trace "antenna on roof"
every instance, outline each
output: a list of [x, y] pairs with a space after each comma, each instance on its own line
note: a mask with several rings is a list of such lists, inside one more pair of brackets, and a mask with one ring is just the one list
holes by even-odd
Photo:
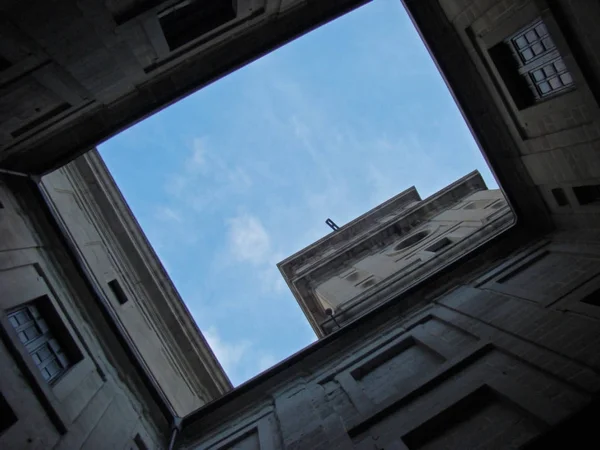
[[324, 222], [334, 231], [336, 231], [340, 229], [338, 225], [329, 218]]

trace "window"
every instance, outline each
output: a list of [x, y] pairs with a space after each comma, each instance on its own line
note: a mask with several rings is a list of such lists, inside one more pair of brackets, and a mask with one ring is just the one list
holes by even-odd
[[482, 209], [483, 208], [489, 204], [489, 200], [478, 200], [470, 202], [463, 208], [466, 210]]
[[361, 288], [362, 289], [366, 289], [376, 284], [376, 280], [372, 277], [370, 277], [370, 278], [358, 284], [357, 287]]
[[11, 67], [12, 64], [6, 59], [0, 55], [0, 72], [5, 70]]
[[490, 54], [500, 73], [518, 108], [521, 109], [547, 97], [566, 90], [572, 87], [574, 82], [545, 25], [540, 19], [536, 21], [507, 39], [490, 50]]
[[570, 203], [569, 202], [563, 189], [561, 188], [555, 188], [551, 190], [553, 196], [558, 206], [566, 206]]
[[541, 98], [565, 89], [573, 85], [573, 79], [553, 42], [544, 23], [540, 20], [521, 31], [509, 41], [521, 65], [520, 74], [525, 76], [536, 97]]
[[0, 412], [1, 410], [0, 419], [0, 435], [10, 428], [10, 427], [16, 423], [18, 419], [10, 406], [2, 394], [0, 394]]
[[580, 205], [600, 204], [600, 185], [585, 185], [583, 186], [573, 187], [573, 191]]
[[140, 435], [141, 434], [136, 434], [136, 435], [133, 440], [133, 443], [129, 446], [130, 450], [148, 450], [148, 448], [144, 441]]
[[600, 306], [600, 289], [596, 290], [590, 294], [589, 294], [581, 300], [584, 303], [589, 304], [595, 306]]
[[231, 0], [185, 0], [158, 14], [159, 21], [170, 49], [174, 50], [232, 20], [236, 17], [236, 10], [235, 5], [238, 3]]
[[444, 248], [452, 244], [452, 242], [449, 238], [445, 237], [435, 242], [434, 244], [424, 250], [426, 251], [435, 253]]
[[118, 281], [116, 279], [109, 282], [108, 283], [109, 286], [115, 297], [121, 306], [122, 305], [126, 303], [127, 303], [128, 299]]
[[54, 382], [76, 362], [81, 359], [81, 354], [75, 350], [75, 344], [68, 338], [68, 332], [53, 309], [47, 296], [37, 300], [8, 313], [8, 319], [16, 332], [19, 340], [26, 349], [45, 380], [50, 383]]
[[429, 234], [429, 231], [424, 230], [417, 233], [416, 234], [405, 239], [399, 243], [394, 247], [394, 251], [402, 250], [412, 246], [426, 238]]

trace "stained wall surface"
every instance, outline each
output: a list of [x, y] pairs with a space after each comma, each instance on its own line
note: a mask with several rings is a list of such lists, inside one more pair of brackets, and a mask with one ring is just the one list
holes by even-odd
[[[389, 236], [388, 241], [378, 248], [374, 248], [372, 253], [362, 257], [352, 264], [347, 264], [335, 274], [318, 285], [315, 290], [324, 307], [336, 309], [371, 287], [376, 288], [377, 284], [391, 277], [407, 276], [406, 284], [411, 284], [410, 273], [414, 271], [443, 252], [447, 252], [491, 221], [510, 214], [509, 208], [500, 190], [483, 190], [470, 195], [452, 205], [447, 209], [415, 227], [406, 235], [399, 237]], [[460, 246], [456, 251], [464, 251]]]
[[[470, 280], [406, 313], [395, 316], [393, 306], [387, 309], [387, 323], [367, 323], [319, 348], [267, 380], [222, 403], [204, 415], [200, 412], [186, 424], [180, 448], [199, 449], [410, 449], [519, 448], [528, 443], [535, 448], [535, 440], [589, 403], [600, 388], [600, 361], [598, 354], [600, 307], [600, 233], [591, 231], [584, 234], [556, 233], [530, 243], [498, 261], [485, 264]], [[395, 300], [399, 304], [410, 301], [409, 296]]]
[[[9, 186], [3, 179], [0, 183], [0, 235], [0, 284], [2, 291], [0, 298], [1, 341], [0, 346], [0, 391], [4, 402], [1, 413], [14, 419], [3, 423], [0, 438], [0, 447], [7, 449], [90, 449], [135, 447], [134, 439], [150, 448], [163, 448], [169, 425], [123, 351], [82, 279], [64, 250], [54, 230], [37, 207], [37, 213], [31, 213], [33, 199], [24, 188], [15, 196], [14, 183]], [[14, 327], [9, 314], [33, 301], [39, 307], [43, 306], [54, 314], [53, 320], [45, 313], [47, 324], [64, 349], [69, 348], [70, 368], [52, 382], [46, 381], [35, 360], [23, 343], [25, 339]]]

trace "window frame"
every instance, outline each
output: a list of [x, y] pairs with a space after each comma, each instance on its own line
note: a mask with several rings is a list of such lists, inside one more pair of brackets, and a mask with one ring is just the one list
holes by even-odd
[[[547, 25], [542, 17], [538, 17], [528, 25], [521, 28], [503, 41], [508, 47], [519, 66], [517, 73], [523, 77], [532, 92], [536, 102], [543, 101], [551, 97], [576, 88], [573, 76], [569, 71]], [[555, 88], [550, 81], [558, 77], [562, 85]], [[551, 89], [544, 93], [540, 86], [546, 82]], [[536, 55], [533, 49], [538, 45], [542, 46], [542, 52]], [[535, 35], [535, 41], [529, 42], [528, 36], [532, 31]], [[532, 58], [524, 58], [523, 53], [530, 50], [532, 54]], [[547, 76], [546, 69], [551, 66], [555, 72]], [[535, 74], [541, 71], [544, 78], [537, 80]], [[571, 79], [566, 84], [561, 78], [566, 75]], [[521, 46], [516, 42], [521, 39], [525, 40], [525, 45]], [[544, 27], [545, 34], [540, 36], [539, 27]], [[557, 63], [563, 64], [561, 69], [557, 68]]]
[[[53, 289], [47, 276], [43, 263], [33, 261], [18, 268], [11, 267], [7, 270], [16, 270], [20, 273], [7, 288], [3, 296], [3, 302], [0, 308], [0, 338], [21, 373], [57, 431], [61, 434], [67, 433], [67, 426], [72, 423], [67, 407], [64, 403], [73, 390], [77, 388], [85, 378], [95, 371], [96, 367], [94, 362], [85, 351], [85, 347], [80, 341], [79, 336], [66, 316], [67, 312], [63, 311], [62, 303], [57, 300]], [[76, 353], [76, 361], [53, 383], [48, 383], [45, 379], [26, 348], [22, 343], [9, 319], [8, 313], [41, 297], [46, 297], [48, 307], [54, 311], [56, 319], [63, 328], [64, 333], [68, 334], [70, 350]]]
[[[488, 87], [500, 97], [508, 115], [515, 127], [514, 131], [525, 141], [539, 137], [538, 131], [534, 129], [529, 129], [528, 124], [534, 123], [542, 116], [555, 114], [559, 111], [582, 105], [587, 105], [591, 117], [600, 117], [600, 110], [599, 105], [596, 101], [565, 37], [553, 14], [545, 0], [532, 0], [519, 9], [519, 15], [504, 16], [491, 22], [488, 17], [482, 17], [469, 24], [465, 22], [465, 28], [467, 37], [476, 48], [477, 57], [475, 61], [487, 78]], [[512, 94], [491, 53], [494, 47], [530, 24], [540, 18], [546, 26], [553, 41], [574, 81], [575, 88], [561, 91], [560, 95], [553, 95], [538, 101], [534, 101], [527, 105], [519, 105]], [[574, 127], [584, 124], [587, 118], [573, 124]], [[533, 97], [533, 91], [527, 90]]]
[[[82, 359], [82, 355], [76, 351], [73, 343], [66, 341], [71, 339], [57, 315], [55, 311], [50, 311], [50, 301], [45, 295], [20, 305], [6, 312], [7, 317], [11, 325], [36, 366], [48, 384], [53, 385]], [[62, 367], [55, 373], [50, 375], [46, 378], [43, 371], [50, 363], [57, 360]], [[45, 344], [51, 354], [44, 360], [36, 361], [35, 357], [37, 353]], [[40, 334], [24, 342], [21, 337], [22, 333], [27, 339], [26, 332], [34, 326]], [[31, 320], [22, 324], [17, 323], [19, 314], [27, 314]]]

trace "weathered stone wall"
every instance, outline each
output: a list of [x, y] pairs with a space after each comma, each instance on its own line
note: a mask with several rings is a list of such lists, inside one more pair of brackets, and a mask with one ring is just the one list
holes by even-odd
[[[368, 323], [323, 341], [314, 352], [304, 351], [304, 357], [236, 395], [231, 394], [205, 413], [200, 410], [185, 423], [180, 448], [209, 449], [385, 449], [492, 448], [519, 448], [584, 407], [600, 389], [600, 245], [600, 231], [583, 233], [557, 233], [533, 242], [476, 274], [469, 283], [461, 285], [408, 314], [394, 317], [392, 308], [387, 310], [388, 321], [383, 327]], [[411, 299], [400, 297], [397, 302], [406, 302]]]
[[[600, 218], [600, 202], [583, 203], [574, 195], [573, 186], [600, 185], [600, 63], [598, 52], [600, 36], [596, 27], [600, 17], [600, 3], [588, 0], [438, 0], [469, 53], [474, 64], [498, 106], [503, 120], [517, 143], [519, 158], [544, 199], [556, 225], [564, 229], [594, 227]], [[518, 108], [507, 89], [496, 64], [490, 56], [489, 50], [496, 44], [538, 18], [544, 21], [557, 48], [574, 80], [574, 88], [563, 92], [524, 108]]]
[[[486, 190], [472, 194], [436, 215], [421, 223], [406, 235], [411, 236], [421, 232], [426, 233], [420, 242], [398, 250], [394, 247], [404, 241], [408, 236], [399, 237], [392, 235], [383, 237], [388, 241], [381, 242], [381, 247], [373, 248], [371, 253], [353, 261], [349, 261], [334, 274], [316, 286], [315, 290], [325, 308], [329, 307], [335, 310], [369, 288], [376, 289], [378, 284], [386, 279], [404, 274], [408, 277], [406, 284], [411, 284], [409, 272], [421, 277], [424, 273], [417, 270], [425, 263], [435, 264], [432, 260], [442, 253], [464, 252], [464, 248], [459, 244], [490, 221], [511, 214], [500, 190]], [[437, 242], [441, 241], [447, 239], [449, 249], [427, 250]], [[489, 239], [490, 235], [484, 234], [478, 239], [482, 241]], [[451, 255], [444, 255], [447, 260]], [[429, 267], [429, 271], [436, 270]], [[491, 229], [492, 234], [496, 231]]]
[[[107, 306], [112, 310], [120, 326], [133, 344], [177, 415], [184, 416], [231, 388], [227, 378], [195, 324], [170, 280], [139, 228], [97, 152], [93, 151], [42, 179], [42, 185], [66, 232], [76, 246], [90, 279], [105, 298]], [[125, 298], [118, 299], [108, 283], [117, 283], [122, 290]]]
[[[17, 420], [0, 434], [0, 447], [4, 449], [78, 449], [135, 448], [134, 439], [150, 448], [163, 448], [169, 428], [168, 421], [154, 402], [107, 323], [53, 229], [32, 196], [31, 186], [20, 178], [12, 180], [9, 188], [6, 178], [0, 181], [0, 289], [2, 293], [0, 300], [1, 337], [0, 346], [0, 392]], [[81, 357], [70, 369], [54, 382], [49, 383], [44, 380], [7, 319], [7, 311], [41, 297], [48, 300]], [[2, 414], [8, 414], [8, 410], [3, 408]]]

